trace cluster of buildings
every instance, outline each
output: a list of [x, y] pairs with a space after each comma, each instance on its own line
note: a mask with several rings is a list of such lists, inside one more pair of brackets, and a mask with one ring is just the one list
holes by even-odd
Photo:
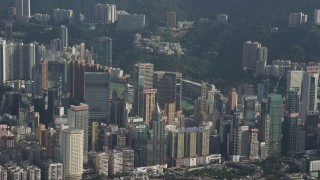
[[[293, 27], [298, 25], [307, 23], [308, 17], [308, 15], [301, 12], [297, 13], [290, 13], [289, 16], [289, 27]], [[319, 24], [320, 22], [320, 11], [319, 9], [315, 9], [313, 15], [313, 19], [314, 23]]]
[[137, 33], [134, 36], [134, 48], [135, 48], [141, 51], [159, 54], [170, 55], [177, 54], [179, 55], [184, 54], [183, 50], [180, 44], [181, 43], [175, 43], [165, 42], [161, 41], [161, 37], [159, 36], [152, 36], [149, 38], [142, 38], [141, 34]]

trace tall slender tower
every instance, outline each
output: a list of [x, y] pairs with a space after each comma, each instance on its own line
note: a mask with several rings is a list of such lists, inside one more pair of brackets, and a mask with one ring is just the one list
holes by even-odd
[[67, 48], [68, 48], [68, 29], [65, 25], [61, 25], [61, 50], [63, 50]]
[[93, 18], [94, 4], [94, 0], [86, 0], [84, 1], [85, 3], [85, 22], [89, 24], [92, 24], [93, 22]]
[[307, 115], [310, 113], [316, 112], [317, 110], [317, 97], [318, 85], [319, 73], [307, 72], [303, 74], [302, 89], [302, 93], [301, 112], [300, 110], [301, 115], [300, 115], [302, 122], [305, 122], [306, 120]]
[[144, 90], [153, 88], [153, 73], [154, 65], [149, 63], [138, 63], [140, 64], [135, 64], [134, 69], [134, 93], [135, 93], [134, 97], [133, 110], [133, 114], [143, 117], [144, 111], [143, 106], [143, 102]]
[[282, 96], [278, 94], [271, 94], [269, 97], [268, 107], [269, 117], [270, 115], [269, 135], [268, 144], [269, 148], [268, 157], [280, 157], [281, 153], [281, 139], [282, 119], [282, 110], [283, 112], [282, 106], [283, 102], [282, 100]]
[[16, 12], [18, 17], [21, 18], [28, 18], [32, 17], [30, 15], [30, 0], [17, 0], [15, 1], [16, 7]]
[[104, 66], [112, 67], [112, 39], [109, 37], [100, 37], [98, 40], [96, 50], [97, 54], [96, 58], [97, 62], [94, 64], [100, 64]]

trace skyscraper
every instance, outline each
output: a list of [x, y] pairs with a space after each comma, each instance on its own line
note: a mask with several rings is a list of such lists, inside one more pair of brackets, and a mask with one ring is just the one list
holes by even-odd
[[152, 112], [156, 106], [156, 96], [157, 90], [155, 89], [147, 89], [142, 93], [144, 93], [143, 106], [144, 113], [143, 114], [144, 121], [147, 126], [150, 127], [150, 124]]
[[110, 68], [107, 68], [103, 69], [102, 67], [101, 72], [85, 72], [85, 103], [89, 105], [90, 109], [89, 110], [89, 114], [90, 120], [93, 120], [102, 122], [107, 124], [110, 123], [110, 103], [111, 105], [110, 98], [110, 88], [111, 84], [110, 77]]
[[232, 111], [236, 110], [237, 106], [238, 96], [237, 92], [235, 88], [231, 89], [228, 100], [228, 104], [227, 108], [228, 108], [227, 110], [227, 114], [231, 114], [231, 110]]
[[317, 97], [318, 85], [319, 73], [307, 72], [305, 73], [304, 74], [302, 84], [302, 97], [301, 106], [300, 115], [302, 122], [305, 122], [308, 114], [311, 113], [317, 112]]
[[170, 28], [176, 28], [176, 12], [170, 11], [172, 12], [167, 12], [167, 27]]
[[109, 37], [100, 37], [98, 40], [96, 50], [97, 55], [96, 56], [96, 60], [95, 64], [99, 64], [105, 66], [112, 67], [112, 39]]
[[64, 175], [64, 179], [68, 180], [81, 179], [82, 179], [83, 165], [83, 147], [84, 131], [80, 129], [70, 128], [67, 129], [62, 131], [62, 139], [61, 137], [62, 142], [61, 144], [62, 146], [60, 156], [61, 154], [61, 163], [62, 161], [64, 172], [63, 170]]
[[158, 101], [160, 107], [163, 109], [165, 104], [171, 103], [175, 103], [176, 109], [180, 109], [181, 98], [182, 88], [181, 81], [182, 77], [182, 73], [176, 72], [156, 71], [154, 73], [153, 84], [155, 89], [157, 89], [157, 103]]
[[139, 115], [137, 116], [143, 117], [144, 112], [143, 105], [144, 90], [153, 88], [153, 73], [154, 65], [149, 63], [138, 63], [140, 64], [135, 64], [134, 69], [134, 90], [135, 96], [134, 94], [133, 114], [135, 115]]
[[39, 73], [41, 76], [41, 89], [43, 90], [47, 90], [48, 88], [48, 62], [47, 60], [43, 60], [40, 62]]
[[73, 104], [79, 104], [80, 102], [84, 102], [84, 96], [85, 98], [84, 91], [84, 87], [85, 80], [84, 82], [85, 70], [85, 64], [81, 61], [75, 61], [71, 60], [73, 61], [69, 61], [68, 70], [69, 70], [68, 74], [69, 72], [68, 79], [69, 77], [69, 82], [70, 98]]
[[137, 167], [142, 167], [147, 165], [147, 137], [148, 131], [147, 126], [143, 123], [139, 123], [134, 126], [134, 146], [133, 144], [134, 150], [134, 166]]
[[282, 96], [278, 94], [271, 94], [269, 97], [268, 107], [268, 111], [270, 118], [269, 134], [267, 135], [269, 136], [268, 141], [268, 157], [279, 157], [281, 154], [281, 139], [282, 119], [282, 110], [283, 112], [282, 105], [283, 101], [282, 100]]
[[71, 105], [70, 109], [68, 109], [68, 124], [71, 128], [75, 128], [82, 129], [84, 134], [83, 135], [83, 154], [84, 160], [86, 163], [86, 159], [88, 150], [88, 143], [89, 119], [89, 106], [81, 103], [79, 106], [75, 106]]
[[67, 48], [68, 48], [68, 29], [65, 25], [61, 25], [61, 37], [60, 35], [61, 41], [61, 50], [63, 50]]

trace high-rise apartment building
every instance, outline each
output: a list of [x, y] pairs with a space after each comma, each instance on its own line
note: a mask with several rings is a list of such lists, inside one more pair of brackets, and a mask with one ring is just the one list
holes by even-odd
[[116, 5], [112, 4], [103, 4], [99, 3], [94, 5], [94, 18], [96, 22], [99, 22], [103, 24], [110, 24], [114, 23], [117, 19], [117, 16]]
[[67, 26], [63, 25], [61, 25], [61, 30], [60, 28], [61, 32], [60, 31], [61, 35], [60, 33], [61, 44], [61, 50], [64, 50], [68, 48], [68, 30]]
[[96, 47], [96, 60], [95, 64], [99, 64], [105, 66], [112, 67], [112, 39], [109, 37], [100, 37], [98, 40]]
[[307, 115], [310, 113], [314, 113], [318, 111], [317, 108], [317, 102], [318, 88], [318, 84], [319, 74], [317, 73], [308, 72], [304, 73], [302, 84], [302, 95], [300, 115], [302, 122], [305, 122], [306, 120]]
[[106, 69], [101, 69], [102, 72], [85, 72], [85, 103], [89, 105], [90, 107], [89, 112], [89, 116], [91, 120], [93, 120], [103, 122], [108, 124], [110, 121], [110, 109], [111, 105], [110, 98], [110, 88], [111, 84], [110, 79], [110, 68], [104, 68]]
[[168, 152], [169, 164], [174, 165], [175, 163], [175, 159], [179, 158], [183, 158], [184, 156], [184, 145], [185, 147], [184, 141], [185, 133], [178, 130], [171, 130], [173, 131], [169, 131], [168, 136]]
[[167, 27], [170, 28], [176, 28], [176, 20], [177, 22], [176, 17], [176, 12], [170, 11], [172, 12], [167, 12]]
[[316, 24], [320, 24], [320, 9], [315, 9], [314, 12], [314, 21]]
[[143, 29], [145, 26], [145, 19], [146, 19], [144, 14], [139, 14], [141, 15], [135, 14], [130, 14], [124, 11], [118, 11], [117, 16], [117, 22], [118, 20], [117, 28], [118, 30], [135, 31], [133, 30]]
[[29, 18], [31, 17], [30, 12], [30, 0], [16, 0], [15, 2], [17, 17], [20, 18]]
[[307, 17], [308, 17], [307, 15], [302, 13], [302, 12], [298, 13], [290, 13], [289, 16], [289, 26], [292, 27], [296, 26], [300, 24], [303, 24], [307, 22]]
[[[266, 47], [262, 47], [260, 43], [256, 42], [247, 41], [243, 43], [242, 63], [242, 67], [245, 69], [250, 69], [257, 70], [256, 68], [257, 66], [257, 62], [263, 62], [262, 64], [266, 64], [264, 62], [267, 62], [267, 55], [268, 51]], [[260, 70], [264, 69], [261, 67], [259, 67]], [[259, 72], [256, 73], [260, 74]]]
[[181, 103], [182, 86], [181, 82], [182, 78], [182, 73], [176, 72], [156, 71], [154, 73], [153, 81], [153, 85], [156, 90], [157, 88], [157, 101], [161, 109], [163, 109], [165, 104], [172, 103], [176, 104], [175, 105], [177, 110], [180, 109]]
[[84, 131], [81, 129], [69, 128], [67, 129], [62, 131], [62, 139], [61, 137], [62, 142], [61, 144], [62, 146], [60, 156], [61, 154], [61, 161], [63, 165], [64, 175], [64, 179], [67, 180], [82, 179], [83, 165], [83, 149], [84, 135]]
[[134, 97], [133, 110], [133, 114], [143, 117], [144, 111], [143, 107], [144, 97], [144, 90], [149, 89], [153, 89], [153, 78], [154, 70], [153, 72], [154, 66], [155, 65], [148, 63], [138, 63], [140, 64], [135, 64], [134, 69]]
[[41, 171], [42, 172], [42, 176], [41, 177], [45, 180], [50, 180], [54, 179], [61, 180], [64, 178], [63, 175], [63, 164], [58, 162], [55, 162], [49, 159], [42, 161], [40, 165]]
[[249, 159], [259, 159], [259, 145], [258, 134], [259, 130], [257, 129], [251, 129], [250, 138], [250, 154]]
[[268, 138], [268, 157], [279, 157], [281, 154], [281, 139], [282, 119], [282, 112], [283, 110], [282, 105], [283, 103], [282, 96], [278, 94], [271, 94], [269, 97], [268, 107], [268, 111], [270, 118]]
[[89, 135], [88, 137], [89, 129], [89, 106], [86, 104], [82, 104], [82, 103], [78, 106], [71, 105], [70, 108], [69, 110], [68, 108], [68, 123], [69, 127], [74, 128], [82, 129], [84, 133], [83, 136], [84, 137], [83, 139], [84, 141], [82, 142], [83, 146], [83, 153], [84, 161], [86, 161], [86, 158], [88, 150], [88, 143]]

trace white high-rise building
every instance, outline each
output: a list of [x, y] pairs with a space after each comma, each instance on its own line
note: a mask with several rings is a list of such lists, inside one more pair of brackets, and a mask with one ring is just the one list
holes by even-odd
[[132, 30], [143, 29], [145, 26], [145, 15], [143, 14], [137, 15], [139, 14], [130, 14], [124, 11], [118, 11], [117, 16], [118, 25], [117, 23], [117, 29], [121, 30], [134, 31]]
[[286, 90], [287, 94], [288, 94], [291, 88], [297, 89], [296, 88], [300, 89], [297, 91], [299, 91], [299, 95], [301, 95], [301, 90], [303, 75], [304, 72], [299, 70], [290, 70], [292, 71], [287, 71], [287, 88]]
[[85, 163], [86, 162], [88, 149], [88, 143], [89, 119], [89, 106], [81, 103], [79, 106], [75, 106], [71, 105], [70, 109], [68, 109], [68, 125], [73, 128], [77, 128], [85, 130], [84, 131], [83, 152], [83, 154]]
[[81, 179], [82, 178], [83, 166], [83, 145], [84, 131], [81, 129], [70, 128], [63, 131], [62, 132], [62, 140], [61, 157], [61, 161], [63, 165], [64, 173], [64, 179], [67, 180]]
[[66, 26], [62, 25], [61, 26], [61, 38], [60, 36], [61, 40], [61, 50], [65, 49], [63, 48], [68, 48], [68, 28]]
[[300, 114], [301, 119], [304, 123], [306, 120], [306, 118], [309, 113], [312, 113], [317, 112], [317, 96], [319, 73], [305, 72], [307, 73], [304, 73], [302, 84], [302, 97]]
[[109, 24], [114, 23], [117, 19], [116, 5], [112, 4], [103, 4], [99, 3], [94, 5], [94, 17], [95, 21], [100, 22], [104, 24]]
[[30, 15], [30, 0], [16, 0], [15, 2], [16, 8], [16, 12], [18, 17], [21, 18], [28, 18], [32, 17]]
[[320, 9], [315, 9], [314, 12], [314, 21], [316, 24], [320, 24]]
[[302, 13], [302, 12], [298, 13], [290, 13], [289, 16], [289, 26], [293, 27], [294, 26], [301, 24], [303, 24], [307, 22], [307, 15]]

